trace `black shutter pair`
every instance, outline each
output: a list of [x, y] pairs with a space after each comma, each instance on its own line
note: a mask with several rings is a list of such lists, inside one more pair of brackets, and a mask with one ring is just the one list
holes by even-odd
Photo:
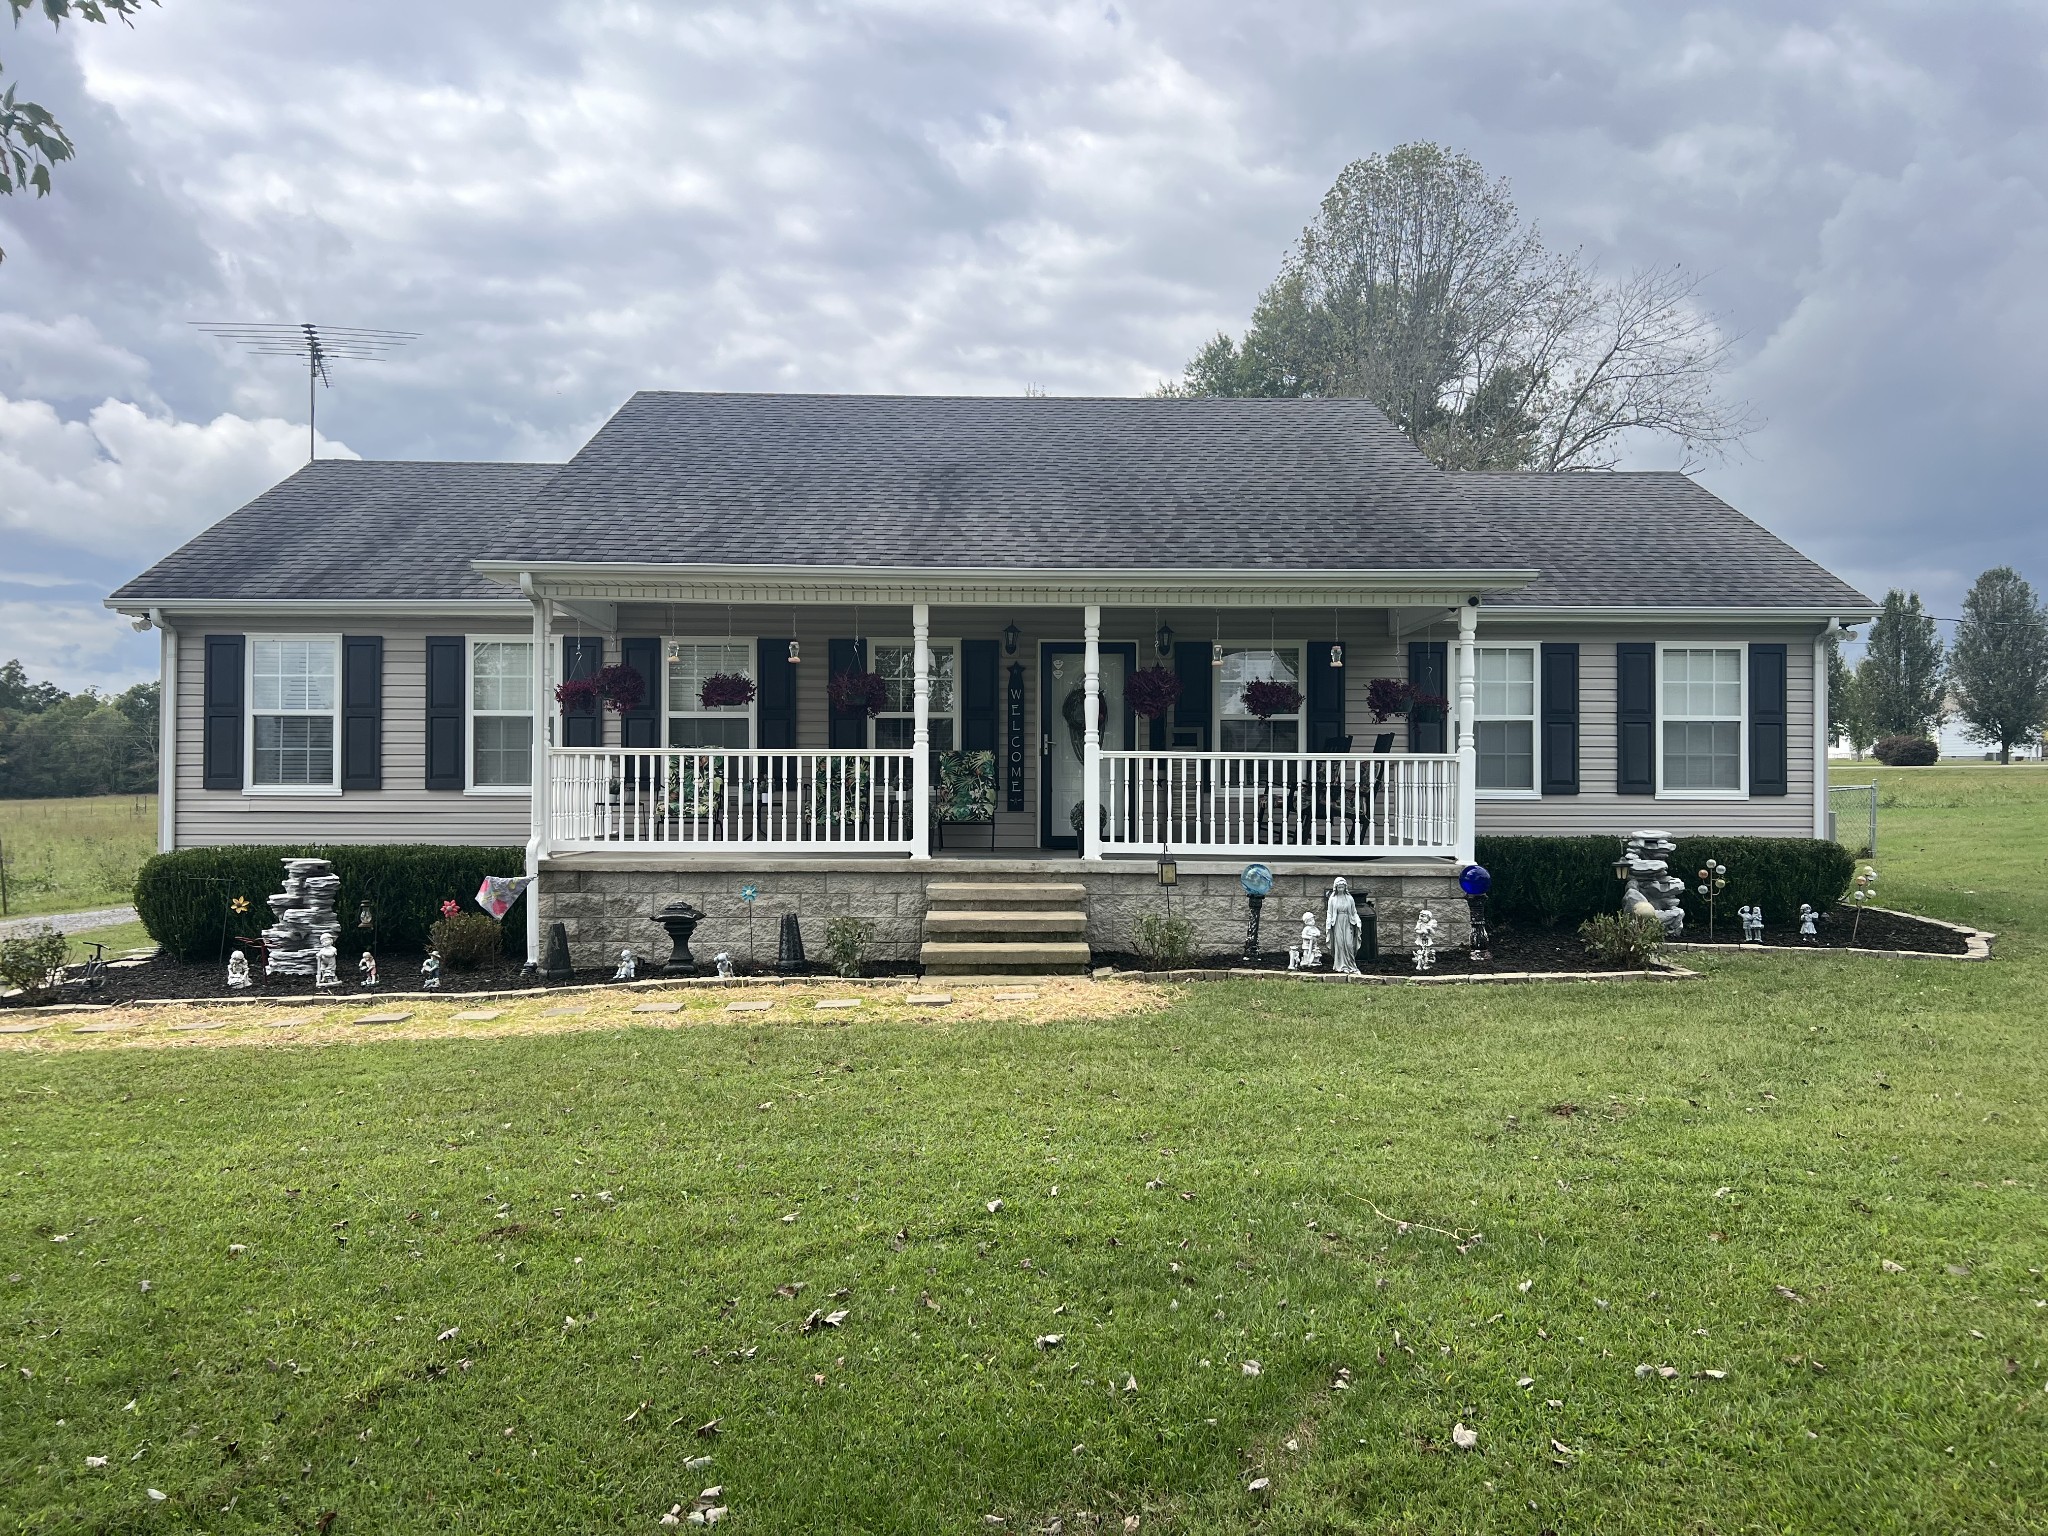
[[[1748, 645], [1749, 692], [1748, 709], [1749, 761], [1749, 794], [1755, 797], [1788, 795], [1788, 752], [1787, 647], [1781, 643]], [[1656, 657], [1653, 643], [1627, 642], [1617, 644], [1617, 720], [1618, 794], [1651, 795], [1655, 793], [1655, 709]]]
[[[202, 789], [238, 791], [244, 787], [246, 635], [203, 636], [203, 694]], [[343, 636], [341, 648], [341, 789], [372, 790], [381, 789], [383, 639], [376, 636]]]

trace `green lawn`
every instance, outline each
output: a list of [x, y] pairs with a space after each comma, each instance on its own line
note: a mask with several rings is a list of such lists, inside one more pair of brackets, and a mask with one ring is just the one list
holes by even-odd
[[1237, 984], [1188, 988], [1168, 1010], [1105, 1022], [732, 1024], [496, 1039], [21, 1051], [1, 1057], [0, 1514], [21, 1530], [144, 1529], [332, 1531], [639, 1531], [716, 1483], [737, 1532], [1004, 1530], [1256, 1531], [2038, 1531], [2048, 1520], [2048, 1152], [2040, 1010], [2048, 774], [1975, 768], [1885, 774], [1883, 899], [2000, 930], [1992, 965], [1838, 957], [1709, 957], [1704, 984], [1417, 990]]
[[7, 916], [73, 912], [130, 903], [135, 873], [157, 846], [157, 801], [154, 795], [31, 800], [0, 800], [0, 856], [6, 862]]

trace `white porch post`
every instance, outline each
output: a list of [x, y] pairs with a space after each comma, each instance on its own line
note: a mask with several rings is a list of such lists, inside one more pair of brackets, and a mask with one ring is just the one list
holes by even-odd
[[1078, 837], [1083, 860], [1102, 860], [1101, 814], [1100, 649], [1101, 610], [1097, 604], [1084, 607], [1084, 701], [1082, 826]]
[[158, 786], [159, 804], [158, 851], [171, 852], [176, 844], [176, 790], [178, 729], [179, 637], [175, 629], [168, 624], [159, 610], [151, 610], [150, 619], [160, 631], [160, 718]]
[[548, 851], [551, 794], [548, 744], [548, 621], [546, 600], [536, 593], [530, 574], [522, 574], [520, 586], [532, 605], [533, 620], [532, 708], [533, 712], [530, 829], [523, 872], [532, 882], [524, 892], [527, 963], [538, 966], [542, 958], [539, 876], [541, 861]]
[[930, 736], [930, 609], [928, 604], [920, 603], [912, 605], [912, 629], [914, 642], [912, 803], [912, 859], [929, 859], [931, 851], [930, 812], [931, 787]]
[[1474, 719], [1476, 708], [1475, 642], [1478, 613], [1475, 598], [1459, 608], [1459, 637], [1457, 649], [1457, 740], [1458, 786], [1456, 859], [1463, 865], [1476, 861], [1476, 737]]
[[1824, 841], [1831, 836], [1829, 824], [1831, 800], [1828, 791], [1828, 754], [1831, 730], [1828, 679], [1829, 637], [1840, 621], [1830, 618], [1824, 626], [1813, 644], [1813, 677], [1811, 686], [1814, 720], [1812, 748], [1814, 783], [1813, 836]]

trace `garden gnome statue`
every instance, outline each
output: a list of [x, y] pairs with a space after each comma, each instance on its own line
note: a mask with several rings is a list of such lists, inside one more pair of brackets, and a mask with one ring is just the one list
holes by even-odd
[[1351, 975], [1360, 974], [1357, 960], [1362, 926], [1356, 903], [1349, 890], [1348, 881], [1340, 875], [1335, 879], [1326, 903], [1325, 930], [1329, 941], [1332, 969], [1339, 974]]
[[436, 990], [440, 989], [442, 962], [438, 950], [430, 949], [421, 966], [422, 985], [425, 990]]
[[637, 960], [630, 946], [621, 950], [613, 980], [618, 981], [631, 981], [636, 980]]
[[317, 990], [339, 989], [337, 950], [331, 938], [323, 936], [315, 954], [315, 985]]
[[1801, 943], [1809, 945], [1817, 945], [1817, 925], [1818, 915], [1810, 904], [1802, 903], [1799, 912], [1798, 927]]
[[721, 950], [715, 955], [714, 959], [718, 975], [723, 978], [732, 978], [735, 974], [735, 967], [728, 952]]
[[1415, 921], [1413, 937], [1413, 959], [1415, 971], [1421, 972], [1432, 968], [1436, 957], [1436, 936], [1438, 929], [1438, 921], [1433, 911], [1425, 905], [1419, 912]]
[[1304, 971], [1320, 968], [1322, 960], [1321, 930], [1312, 912], [1304, 912], [1302, 920], [1302, 926], [1297, 942], [1289, 952], [1289, 968]]
[[235, 990], [245, 989], [252, 985], [247, 957], [242, 951], [238, 950], [229, 956], [226, 981], [228, 988]]
[[359, 956], [358, 965], [360, 984], [365, 987], [374, 987], [378, 985], [378, 968], [374, 955], [366, 949]]

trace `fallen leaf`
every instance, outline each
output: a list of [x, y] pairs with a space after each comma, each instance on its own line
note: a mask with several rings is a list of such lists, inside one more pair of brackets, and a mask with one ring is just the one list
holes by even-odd
[[1718, 1369], [1706, 1369], [1696, 1373], [1696, 1378], [1702, 1378], [1710, 1380], [1726, 1380], [1727, 1371]]
[[100, 1468], [108, 1465], [108, 1457], [88, 1455], [85, 1459], [86, 1468]]
[[844, 1300], [849, 1298], [851, 1293], [850, 1288], [842, 1287], [830, 1293], [830, 1299], [839, 1300]]
[[1517, 1379], [1517, 1386], [1525, 1390], [1531, 1388], [1534, 1384], [1534, 1379], [1528, 1376], [1524, 1376]]
[[780, 1221], [784, 1224], [793, 1224], [798, 1218], [798, 1212], [792, 1212], [781, 1216]]
[[1270, 1479], [1266, 1477], [1259, 1477], [1250, 1481], [1247, 1486], [1247, 1492], [1257, 1493], [1265, 1491], [1270, 1486]]
[[1518, 1292], [1525, 1294], [1529, 1292], [1533, 1286], [1533, 1280], [1526, 1279], [1518, 1283], [1516, 1288]]
[[800, 1332], [807, 1335], [813, 1332], [825, 1318], [822, 1310], [812, 1310], [800, 1325]]
[[1657, 1374], [1662, 1378], [1667, 1380], [1674, 1379], [1680, 1374], [1676, 1368], [1668, 1365], [1657, 1367]]
[[833, 1311], [825, 1316], [823, 1320], [826, 1326], [837, 1328], [841, 1326], [849, 1315], [849, 1310], [842, 1308]]
[[1453, 1443], [1458, 1449], [1468, 1451], [1476, 1449], [1479, 1439], [1477, 1432], [1460, 1421], [1454, 1424], [1452, 1435]]
[[436, 1342], [441, 1343], [449, 1342], [457, 1337], [459, 1333], [459, 1326], [452, 1326], [437, 1335]]
[[1057, 1349], [1064, 1343], [1064, 1335], [1055, 1333], [1049, 1333], [1037, 1336], [1034, 1342], [1037, 1348], [1044, 1350]]
[[1256, 1360], [1247, 1360], [1241, 1363], [1241, 1373], [1248, 1377], [1257, 1377], [1262, 1373], [1261, 1363]]
[[158, 1502], [164, 1501], [169, 1497], [166, 1493], [153, 1487], [146, 1489], [147, 1496], [153, 1501]]
[[684, 1464], [685, 1470], [692, 1471], [698, 1471], [712, 1464], [714, 1458], [710, 1454], [687, 1459]]
[[777, 1286], [773, 1294], [786, 1299], [793, 1299], [808, 1287], [806, 1282], [792, 1282]]
[[1578, 1454], [1575, 1450], [1556, 1439], [1552, 1437], [1550, 1444], [1553, 1451], [1566, 1456], [1574, 1456]]
[[719, 1433], [721, 1420], [716, 1418], [698, 1427], [694, 1432], [697, 1438], [713, 1438]]
[[1126, 1393], [1134, 1393], [1139, 1389], [1134, 1375], [1128, 1375], [1122, 1389]]
[[1783, 1285], [1776, 1285], [1773, 1291], [1782, 1298], [1796, 1303], [1803, 1302], [1804, 1298], [1798, 1293], [1790, 1288]]
[[921, 1293], [919, 1299], [920, 1305], [937, 1313], [941, 1309], [940, 1303], [935, 1300], [928, 1290]]
[[1879, 1267], [1884, 1273], [1897, 1274], [1906, 1272], [1904, 1266], [1889, 1259], [1882, 1259]]
[[987, 1202], [986, 1209], [990, 1214], [995, 1214], [1004, 1209], [1005, 1203], [1002, 1199], [996, 1198]]

